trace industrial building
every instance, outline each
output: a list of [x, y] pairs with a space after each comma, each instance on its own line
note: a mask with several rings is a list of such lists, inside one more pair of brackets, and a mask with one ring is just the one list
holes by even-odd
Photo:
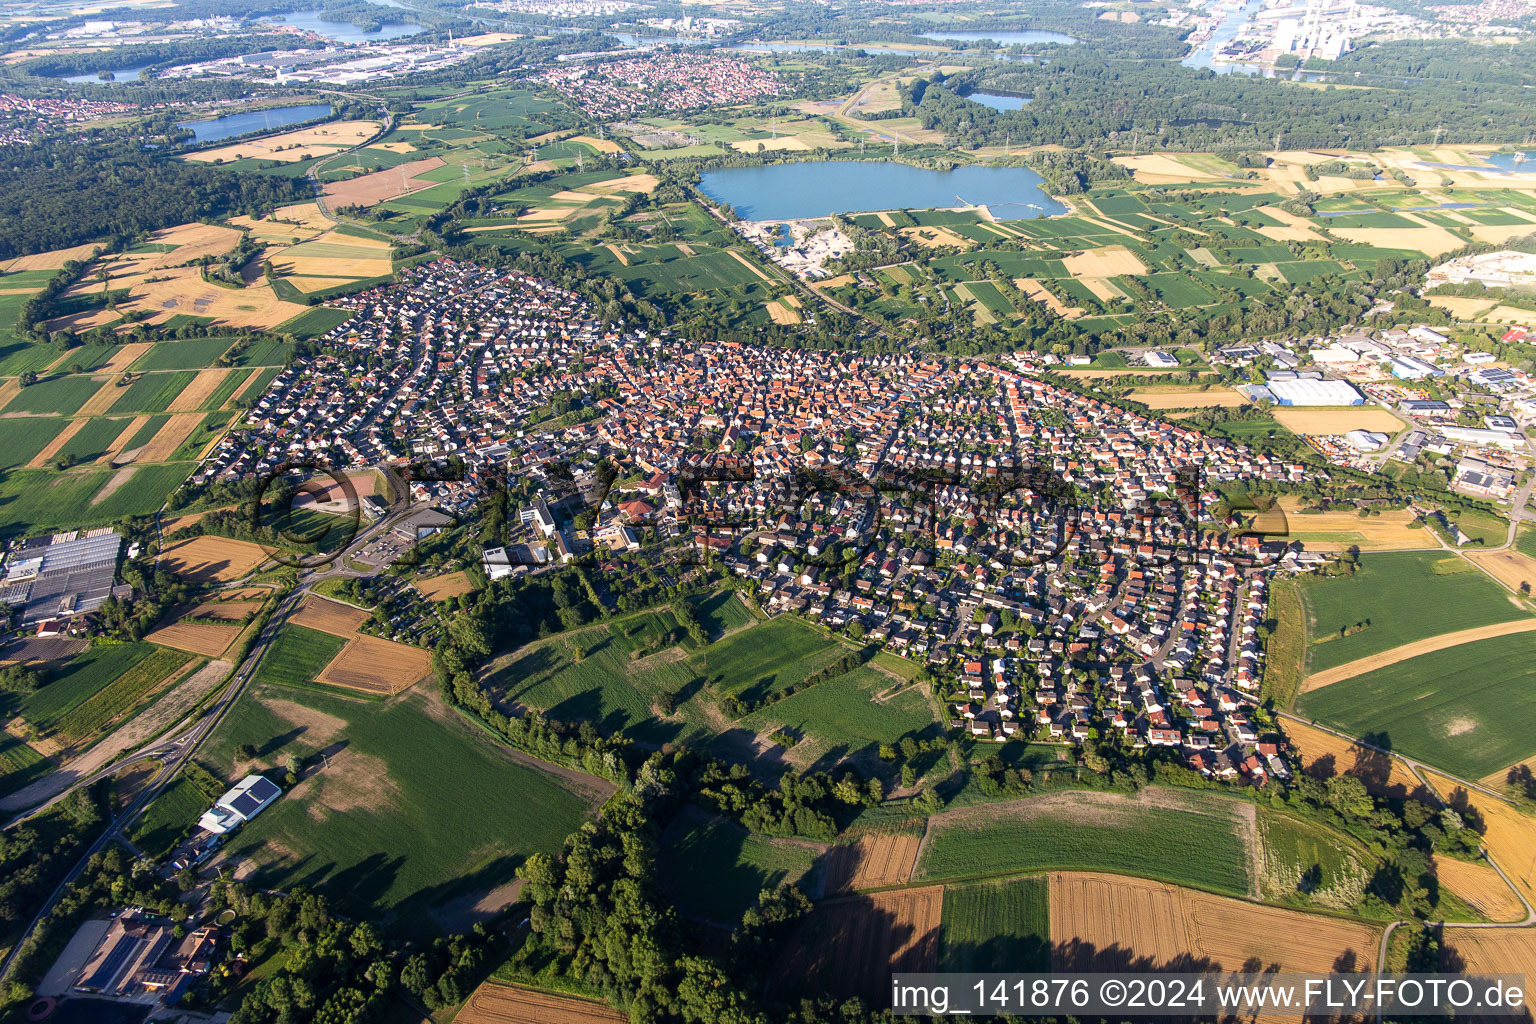
[[282, 790], [274, 783], [260, 775], [253, 774], [248, 776], [222, 796], [211, 809], [203, 814], [198, 823], [200, 827], [211, 833], [221, 835], [232, 831], [253, 818], [278, 798]]
[[[23, 626], [55, 618], [63, 618], [95, 611], [113, 594], [121, 537], [115, 530], [105, 528], [84, 532], [72, 532], [17, 541], [7, 556], [5, 577], [0, 587], [0, 599], [19, 615]], [[122, 587], [122, 597], [130, 588]]]
[[1281, 406], [1347, 406], [1364, 404], [1364, 396], [1352, 385], [1346, 381], [1309, 376], [1275, 374], [1262, 386], [1249, 386], [1249, 394], [1256, 399], [1268, 398]]

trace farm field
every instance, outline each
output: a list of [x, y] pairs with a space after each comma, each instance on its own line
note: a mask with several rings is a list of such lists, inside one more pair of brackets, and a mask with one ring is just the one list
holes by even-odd
[[347, 642], [335, 658], [315, 677], [317, 682], [359, 691], [371, 695], [394, 695], [425, 679], [431, 673], [431, 657], [428, 651], [369, 635], [358, 635]]
[[134, 823], [128, 837], [150, 856], [163, 856], [169, 853], [219, 794], [203, 794], [185, 773], [179, 773], [172, 782], [153, 799]]
[[290, 623], [348, 639], [357, 635], [358, 628], [369, 620], [370, 616], [368, 612], [344, 603], [309, 594], [288, 619]]
[[484, 982], [474, 991], [452, 1019], [453, 1024], [625, 1024], [630, 1018], [600, 1002], [564, 995], [558, 995], [492, 982]]
[[52, 671], [50, 681], [34, 692], [18, 700], [14, 694], [4, 695], [12, 713], [18, 715], [38, 731], [51, 731], [63, 718], [120, 677], [126, 675], [160, 649], [145, 643], [124, 643], [100, 646], [88, 649]]
[[300, 687], [313, 682], [330, 662], [342, 651], [347, 641], [291, 622], [284, 625], [272, 642], [257, 668], [255, 679], [261, 682]]
[[1480, 823], [1484, 846], [1491, 860], [1498, 864], [1528, 901], [1536, 902], [1536, 815], [1520, 810], [1509, 803], [1466, 788], [1454, 780], [1435, 772], [1426, 772], [1427, 780], [1439, 796], [1460, 813]]
[[208, 535], [193, 537], [166, 545], [160, 552], [159, 564], [171, 571], [198, 583], [227, 582], [243, 577], [268, 559], [267, 552], [255, 543]]
[[833, 893], [906, 884], [911, 877], [923, 836], [922, 823], [904, 824], [858, 832], [850, 841], [840, 842], [828, 851], [825, 884], [826, 892]]
[[1404, 428], [1404, 422], [1388, 410], [1375, 406], [1362, 405], [1335, 408], [1327, 407], [1276, 407], [1273, 411], [1274, 419], [1293, 433], [1312, 435], [1341, 435], [1356, 429], [1378, 431], [1394, 434]]
[[947, 811], [930, 819], [928, 839], [913, 875], [913, 881], [947, 881], [1057, 869], [1107, 870], [1152, 876], [1235, 894], [1249, 894], [1253, 885], [1248, 868], [1254, 843], [1253, 808], [1248, 804], [1150, 787], [1133, 797], [1099, 793], [1052, 794], [1009, 803]]
[[878, 701], [873, 698], [898, 685], [897, 681], [868, 664], [852, 672], [822, 682], [743, 717], [739, 724], [761, 735], [784, 728], [802, 739], [786, 753], [786, 760], [799, 767], [807, 767], [835, 749], [845, 757], [860, 758], [870, 764], [880, 743], [893, 743], [910, 733], [938, 732], [937, 715], [932, 701], [920, 685], [909, 686], [900, 692]]
[[458, 571], [428, 578], [417, 578], [413, 584], [423, 596], [432, 601], [442, 601], [474, 592], [474, 586], [464, 571]]
[[[1351, 576], [1303, 582], [1304, 600], [1309, 612], [1308, 668], [1314, 674], [1424, 638], [1485, 625], [1525, 618], [1530, 615], [1513, 602], [1502, 588], [1443, 551], [1374, 553], [1362, 558], [1359, 569]], [[1337, 633], [1368, 621], [1368, 625], [1340, 638]], [[1468, 571], [1437, 572], [1446, 567]]]
[[1468, 557], [1487, 573], [1512, 590], [1519, 591], [1524, 587], [1536, 588], [1536, 558], [1517, 550], [1469, 552]]
[[942, 885], [844, 897], [819, 903], [799, 926], [775, 969], [769, 985], [777, 995], [834, 996], [841, 998], [861, 996], [882, 1006], [888, 1004], [891, 972], [931, 972], [936, 969], [944, 892]]
[[[510, 753], [426, 693], [416, 692], [381, 705], [310, 690], [273, 687], [258, 681], [211, 737], [200, 759], [225, 780], [279, 764], [291, 753], [303, 763], [301, 782], [235, 837], [226, 849], [229, 861], [260, 884], [285, 888], [302, 882], [332, 896], [343, 911], [360, 917], [382, 913], [388, 926], [418, 934], [466, 924], [440, 918], [455, 901], [484, 899], [514, 881], [514, 870], [530, 852], [553, 853], [612, 786], [587, 776], [537, 767], [541, 763]], [[255, 762], [236, 762], [236, 751], [246, 743], [257, 751]]]
[[1282, 729], [1298, 753], [1304, 772], [1324, 781], [1337, 775], [1348, 774], [1360, 780], [1371, 793], [1396, 799], [1401, 799], [1425, 790], [1423, 784], [1399, 759], [1364, 747], [1328, 732], [1291, 719], [1284, 719]]
[[1518, 973], [1530, 977], [1536, 976], [1536, 928], [1489, 930], [1447, 929], [1443, 937], [1441, 960], [1443, 970], [1470, 973]]
[[1038, 876], [995, 882], [986, 882], [944, 888], [938, 970], [942, 972], [1048, 972], [1051, 966], [1050, 929], [1050, 890], [1047, 878]]
[[1528, 634], [1514, 634], [1429, 653], [1303, 694], [1296, 703], [1300, 712], [1352, 735], [1374, 737], [1374, 742], [1467, 778], [1477, 778], [1536, 753], [1536, 665], [1530, 657], [1531, 639]]
[[1287, 539], [1302, 542], [1309, 551], [1341, 552], [1353, 546], [1364, 552], [1435, 547], [1433, 537], [1420, 525], [1415, 527], [1416, 517], [1409, 510], [1383, 510], [1380, 515], [1361, 517], [1355, 512], [1301, 513], [1294, 498], [1282, 498], [1279, 505], [1286, 515]]
[[1238, 970], [1256, 962], [1261, 970], [1322, 973], [1373, 970], [1380, 931], [1378, 926], [1251, 903], [1149, 880], [1108, 875], [1056, 872], [1050, 876], [1050, 938], [1054, 971], [1154, 969], [1178, 962], [1180, 970]]
[[692, 655], [689, 660], [708, 685], [718, 687], [722, 693], [737, 696], [744, 700], [757, 701], [798, 682], [847, 652], [847, 648], [795, 617], [781, 616], [737, 633]]
[[714, 818], [694, 808], [687, 808], [663, 832], [658, 858], [659, 883], [673, 904], [689, 916], [727, 927], [736, 925], [745, 910], [756, 904], [760, 891], [791, 883], [816, 896], [813, 873], [826, 845], [797, 839], [760, 836], [724, 819]]
[[1525, 909], [1512, 889], [1492, 867], [1481, 861], [1468, 861], [1445, 857], [1436, 857], [1433, 862], [1435, 876], [1442, 885], [1492, 921], [1504, 923], [1523, 921], [1526, 915]]
[[1353, 677], [1426, 654], [1449, 649], [1497, 637], [1536, 631], [1536, 618], [1488, 625], [1430, 637], [1392, 648], [1379, 654], [1366, 657], [1308, 676], [1301, 687], [1303, 693], [1322, 688]]
[[238, 142], [225, 146], [197, 151], [186, 156], [189, 161], [209, 163], [251, 159], [273, 160], [288, 163], [331, 154], [361, 144], [382, 128], [380, 122], [361, 120], [330, 122], [313, 127]]

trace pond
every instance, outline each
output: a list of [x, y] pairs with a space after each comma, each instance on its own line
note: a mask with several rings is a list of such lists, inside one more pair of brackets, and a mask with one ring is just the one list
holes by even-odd
[[822, 217], [832, 214], [887, 210], [948, 208], [976, 205], [986, 206], [997, 220], [1027, 219], [1066, 213], [1066, 208], [1042, 191], [1043, 180], [1029, 168], [969, 166], [946, 171], [926, 169], [888, 161], [820, 161], [718, 169], [704, 172], [700, 187], [708, 196], [731, 205], [740, 218], [751, 220], [789, 220]]
[[333, 109], [330, 104], [305, 104], [228, 114], [211, 120], [179, 122], [178, 126], [192, 129], [197, 143], [211, 142], [261, 131], [268, 131], [329, 116]]
[[965, 94], [965, 98], [999, 111], [1007, 111], [1020, 110], [1027, 104], [1031, 102], [1031, 98], [1014, 96], [985, 92], [972, 92]]
[[1020, 45], [1041, 45], [1048, 44], [1071, 45], [1079, 43], [1076, 38], [1057, 32], [1034, 30], [1005, 30], [1000, 29], [988, 31], [964, 31], [948, 30], [923, 33], [922, 38], [946, 41], [959, 41], [972, 42], [990, 40], [995, 41], [1003, 46]]
[[320, 10], [306, 10], [277, 15], [264, 19], [281, 23], [314, 33], [336, 42], [345, 43], [364, 43], [400, 38], [422, 32], [423, 26], [412, 23], [385, 24], [372, 32], [347, 22], [322, 20]]
[[1536, 152], [1525, 151], [1512, 153], [1493, 153], [1483, 154], [1481, 159], [1505, 172], [1528, 173], [1536, 173]]
[[148, 64], [116, 69], [106, 72], [111, 75], [111, 79], [102, 79], [100, 71], [62, 77], [62, 81], [72, 83], [84, 83], [105, 84], [137, 82], [140, 71], [152, 66]]

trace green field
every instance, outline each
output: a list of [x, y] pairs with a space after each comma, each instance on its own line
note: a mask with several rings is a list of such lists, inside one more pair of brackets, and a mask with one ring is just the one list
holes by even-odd
[[5, 695], [10, 705], [8, 712], [18, 714], [36, 729], [50, 731], [99, 692], [103, 691], [154, 654], [158, 659], [165, 651], [147, 643], [116, 643], [93, 647], [81, 653], [50, 673], [49, 682], [17, 702], [12, 695]]
[[815, 628], [792, 616], [781, 616], [738, 633], [693, 655], [690, 659], [709, 685], [717, 686], [721, 693], [755, 701], [791, 686], [846, 653], [848, 649]]
[[35, 417], [16, 417], [7, 419], [5, 423], [5, 444], [0, 452], [0, 469], [7, 470], [24, 465], [44, 449], [65, 427], [68, 421], [61, 417], [51, 416]]
[[1483, 640], [1426, 654], [1303, 694], [1297, 701], [1298, 710], [1307, 716], [1437, 766], [1459, 776], [1476, 779], [1536, 753], [1536, 659], [1532, 658], [1531, 633]]
[[[329, 895], [349, 915], [377, 917], [400, 931], [417, 934], [454, 927], [454, 900], [469, 902], [513, 880], [515, 868], [533, 851], [554, 855], [608, 788], [585, 776], [572, 776], [586, 792], [579, 794], [531, 759], [518, 758], [424, 691], [380, 704], [314, 691], [255, 684], [210, 737], [199, 760], [228, 781], [250, 771], [284, 765], [290, 754], [298, 760], [302, 781], [230, 841], [226, 857], [256, 866], [255, 884], [285, 889], [305, 884]], [[247, 743], [256, 750], [255, 762], [235, 764], [235, 751]]]
[[145, 374], [122, 388], [121, 393], [108, 412], [114, 415], [134, 413], [163, 413], [197, 374], [192, 370]]
[[1049, 885], [1045, 877], [1027, 877], [1011, 880], [946, 887], [943, 897], [938, 971], [945, 972], [978, 973], [987, 972], [1047, 972], [1050, 968]]
[[317, 307], [283, 324], [280, 329], [301, 338], [317, 337], [352, 318], [355, 314], [351, 311], [321, 307]]
[[1267, 899], [1304, 906], [1319, 906], [1342, 910], [1355, 907], [1379, 861], [1357, 841], [1321, 823], [1260, 807], [1258, 820], [1260, 843], [1259, 872], [1261, 890]]
[[154, 798], [134, 824], [129, 838], [151, 857], [166, 856], [211, 805], [213, 800], [201, 791], [183, 774], [178, 774], [172, 783]]
[[19, 413], [70, 415], [74, 413], [103, 386], [106, 379], [83, 375], [66, 375], [47, 378], [22, 389], [5, 407], [6, 414]]
[[[1479, 572], [1436, 573], [1436, 564], [1449, 557], [1444, 552], [1398, 552], [1365, 554], [1354, 576], [1304, 581], [1303, 597], [1309, 610], [1309, 670], [1314, 673], [1392, 649], [1403, 644], [1433, 636], [1489, 624], [1520, 619], [1528, 614], [1510, 600], [1506, 592]], [[1359, 622], [1369, 624], [1345, 636], [1338, 636], [1340, 630], [1353, 630]]]
[[295, 624], [286, 624], [280, 631], [260, 663], [255, 677], [257, 681], [282, 685], [304, 685], [313, 682], [315, 678], [345, 645], [346, 641], [330, 634]]
[[1243, 817], [1244, 805], [1206, 793], [1191, 795], [1154, 787], [1133, 798], [1110, 794], [1075, 792], [959, 810], [930, 819], [928, 840], [913, 876], [913, 881], [938, 882], [1052, 870], [1096, 870], [1143, 876], [1238, 895], [1249, 893], [1250, 851]]
[[130, 370], [135, 373], [152, 370], [175, 370], [198, 369], [213, 366], [217, 359], [232, 346], [234, 339], [229, 337], [216, 337], [179, 340], [158, 343], [131, 365]]
[[683, 914], [721, 925], [734, 926], [745, 910], [756, 904], [760, 891], [788, 884], [806, 885], [824, 846], [802, 840], [771, 838], [751, 833], [733, 822], [711, 817], [694, 808], [685, 809], [664, 831], [658, 856], [659, 881], [664, 891]]
[[121, 716], [130, 712], [161, 682], [193, 660], [187, 653], [168, 649], [155, 649], [151, 655], [133, 664], [131, 668], [115, 675], [110, 682], [60, 716], [54, 724], [54, 731], [66, 741], [75, 742], [94, 734]]
[[834, 751], [837, 757], [872, 756], [881, 743], [893, 743], [908, 735], [939, 731], [934, 705], [920, 686], [911, 686], [880, 703], [873, 702], [872, 697], [897, 685], [899, 681], [867, 665], [844, 675], [822, 682], [742, 718], [739, 724], [757, 732], [785, 730], [802, 739], [790, 750], [790, 761], [803, 766]]

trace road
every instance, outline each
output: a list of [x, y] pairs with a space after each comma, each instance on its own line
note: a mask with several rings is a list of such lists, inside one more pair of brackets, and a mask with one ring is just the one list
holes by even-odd
[[355, 574], [343, 566], [344, 557], [415, 511], [406, 494], [399, 499], [388, 513], [356, 535], [326, 567], [302, 570], [299, 583], [279, 603], [257, 637], [245, 659], [234, 669], [220, 696], [193, 719], [171, 735], [156, 740], [81, 781], [42, 805], [15, 818], [7, 828], [58, 801], [80, 787], [121, 770], [126, 765], [154, 759], [162, 760], [162, 767], [148, 785], [119, 813], [91, 845], [43, 903], [0, 965], [0, 985], [8, 978], [17, 954], [42, 918], [52, 909], [69, 885], [79, 877], [91, 857], [116, 841], [133, 850], [126, 836], [127, 827], [170, 782], [224, 718], [246, 688], [279, 629], [315, 583], [333, 574], [333, 567], [341, 574]]

